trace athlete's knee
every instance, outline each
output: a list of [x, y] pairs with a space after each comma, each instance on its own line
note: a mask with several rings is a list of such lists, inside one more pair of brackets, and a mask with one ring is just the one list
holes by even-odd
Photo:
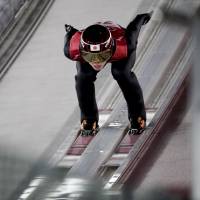
[[116, 68], [111, 68], [111, 72], [114, 79], [117, 80], [124, 79], [126, 76], [126, 72], [124, 70], [120, 70]]
[[79, 74], [75, 75], [75, 81], [78, 82], [82, 83], [87, 82], [94, 82], [96, 79], [96, 75], [95, 75], [91, 73], [84, 74], [82, 73], [77, 73]]

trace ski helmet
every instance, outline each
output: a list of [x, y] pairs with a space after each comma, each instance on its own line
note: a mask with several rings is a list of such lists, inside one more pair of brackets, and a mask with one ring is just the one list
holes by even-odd
[[95, 24], [88, 27], [82, 32], [81, 37], [80, 50], [82, 58], [87, 62], [96, 70], [101, 70], [105, 65], [112, 55], [113, 43], [112, 35], [107, 27], [100, 24]]

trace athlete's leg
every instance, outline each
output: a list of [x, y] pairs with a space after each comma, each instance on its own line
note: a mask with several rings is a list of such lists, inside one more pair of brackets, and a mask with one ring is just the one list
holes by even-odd
[[76, 88], [77, 95], [80, 109], [81, 113], [81, 122], [84, 120], [90, 121], [94, 122], [94, 121], [98, 122], [99, 117], [98, 116], [98, 110], [95, 95], [95, 89], [94, 82], [96, 79], [97, 71], [96, 71], [87, 63], [83, 63], [77, 62], [76, 65], [77, 71], [77, 75], [75, 76]]
[[146, 114], [142, 90], [135, 74], [131, 70], [134, 64], [135, 60], [135, 51], [133, 51], [129, 56], [128, 58], [118, 61], [112, 63], [111, 70], [113, 76], [116, 81], [121, 89], [127, 103], [128, 109], [128, 116], [129, 120], [132, 120], [134, 124], [135, 122], [137, 125], [138, 119], [140, 117], [146, 121]]

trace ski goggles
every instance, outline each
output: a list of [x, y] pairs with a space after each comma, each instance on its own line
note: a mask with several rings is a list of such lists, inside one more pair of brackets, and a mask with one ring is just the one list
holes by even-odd
[[81, 55], [84, 60], [89, 63], [102, 63], [109, 60], [110, 59], [112, 55], [112, 50], [110, 49], [105, 50], [100, 52], [88, 52], [84, 50], [81, 50]]

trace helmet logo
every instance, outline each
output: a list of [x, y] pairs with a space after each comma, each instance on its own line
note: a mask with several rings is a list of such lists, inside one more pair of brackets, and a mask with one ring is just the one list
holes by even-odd
[[98, 45], [90, 45], [90, 51], [94, 52], [95, 51], [100, 51], [100, 44], [96, 44]]

